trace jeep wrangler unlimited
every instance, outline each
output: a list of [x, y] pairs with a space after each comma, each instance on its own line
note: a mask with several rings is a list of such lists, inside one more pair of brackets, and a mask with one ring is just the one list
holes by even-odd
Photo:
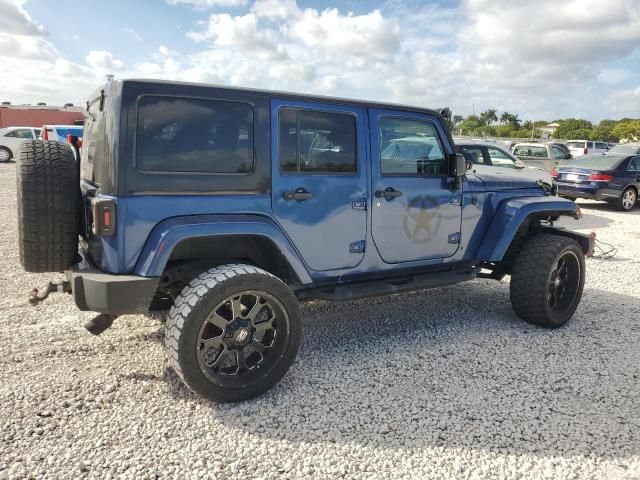
[[169, 308], [165, 340], [170, 365], [191, 390], [220, 403], [247, 399], [266, 391], [286, 373], [296, 354], [303, 333], [299, 301], [309, 299], [343, 300], [449, 285], [482, 276], [498, 280], [510, 274], [510, 296], [515, 314], [534, 325], [555, 328], [570, 320], [581, 298], [585, 276], [584, 256], [592, 253], [594, 238], [552, 226], [559, 216], [581, 217], [577, 204], [549, 195], [537, 182], [497, 172], [475, 174], [456, 153], [445, 120], [439, 112], [421, 108], [266, 91], [146, 80], [107, 82], [87, 103], [83, 146], [45, 141], [26, 141], [22, 146], [17, 170], [20, 260], [27, 272], [66, 272], [67, 281], [47, 289], [71, 292], [78, 309], [100, 313], [87, 327], [94, 335], [103, 332], [118, 315]]

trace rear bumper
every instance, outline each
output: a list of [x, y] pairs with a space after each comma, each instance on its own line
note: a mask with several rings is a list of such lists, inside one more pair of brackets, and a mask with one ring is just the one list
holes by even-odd
[[136, 313], [145, 313], [149, 307], [159, 279], [151, 277], [143, 277], [135, 275], [117, 275], [105, 273], [99, 270], [83, 255], [83, 261], [72, 266], [67, 272], [67, 279], [71, 284], [73, 298], [78, 308], [83, 311], [92, 311], [116, 315]]
[[604, 188], [590, 184], [581, 184], [561, 183], [557, 182], [558, 190], [558, 196], [573, 198], [585, 198], [599, 201], [615, 199], [619, 197], [620, 192], [608, 188]]

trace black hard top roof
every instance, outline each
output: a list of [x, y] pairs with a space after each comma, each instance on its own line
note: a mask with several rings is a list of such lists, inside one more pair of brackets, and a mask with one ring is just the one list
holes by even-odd
[[[225, 90], [239, 92], [244, 92], [276, 98], [283, 98], [294, 99], [302, 101], [310, 101], [353, 105], [376, 108], [382, 108], [416, 112], [434, 115], [441, 115], [440, 111], [428, 108], [397, 104], [355, 99], [349, 99], [336, 97], [289, 92], [241, 87], [235, 87], [222, 85], [188, 82], [184, 82], [150, 79], [124, 79], [122, 80], [114, 80], [111, 82], [120, 82], [124, 85], [135, 84], [141, 85], [144, 84], [191, 87], [206, 88], [213, 88], [217, 90]], [[97, 89], [96, 94], [98, 94], [104, 87]]]

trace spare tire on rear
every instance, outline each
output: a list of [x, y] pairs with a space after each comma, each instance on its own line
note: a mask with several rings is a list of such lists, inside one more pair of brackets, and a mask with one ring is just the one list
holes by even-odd
[[17, 171], [18, 234], [20, 263], [27, 272], [57, 272], [67, 270], [74, 262], [77, 255], [80, 207], [79, 180], [79, 172], [73, 152], [68, 144], [52, 141], [24, 141], [20, 146]]

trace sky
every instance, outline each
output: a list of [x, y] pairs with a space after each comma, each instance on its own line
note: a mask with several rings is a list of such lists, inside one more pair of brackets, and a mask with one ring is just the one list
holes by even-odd
[[577, 117], [597, 121], [606, 118], [640, 117], [640, 0], [489, 0], [385, 1], [231, 0], [76, 0], [0, 0], [0, 100], [17, 103], [82, 104], [110, 73], [117, 78], [154, 78], [253, 87], [393, 102], [433, 108], [449, 106], [455, 114], [465, 115], [491, 108], [518, 114], [522, 120]]

